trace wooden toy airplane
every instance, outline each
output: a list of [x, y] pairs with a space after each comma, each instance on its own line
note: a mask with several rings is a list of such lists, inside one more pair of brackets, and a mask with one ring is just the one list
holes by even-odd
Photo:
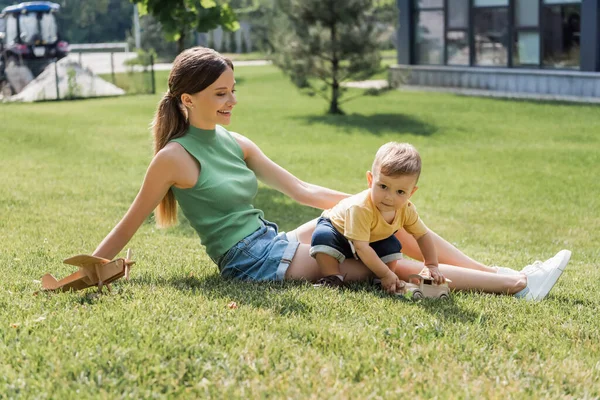
[[81, 290], [93, 286], [97, 286], [100, 292], [105, 285], [110, 290], [110, 283], [124, 276], [129, 280], [129, 272], [131, 267], [135, 262], [130, 260], [132, 250], [128, 249], [126, 259], [120, 258], [112, 261], [107, 259], [88, 255], [79, 255], [63, 260], [65, 264], [75, 265], [79, 267], [78, 271], [58, 281], [51, 274], [47, 274], [42, 277], [42, 289], [49, 291], [58, 291]]

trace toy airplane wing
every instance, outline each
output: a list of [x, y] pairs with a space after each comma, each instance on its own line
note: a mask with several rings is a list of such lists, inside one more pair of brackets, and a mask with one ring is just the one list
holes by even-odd
[[102, 265], [110, 262], [110, 260], [104, 258], [81, 254], [63, 260], [63, 263], [76, 266], [83, 267], [88, 267], [98, 265]]

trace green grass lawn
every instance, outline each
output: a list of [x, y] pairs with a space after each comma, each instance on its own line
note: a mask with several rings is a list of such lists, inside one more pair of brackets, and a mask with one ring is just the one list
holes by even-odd
[[[152, 154], [148, 126], [161, 94], [68, 102], [0, 105], [0, 239], [0, 273], [0, 397], [18, 398], [200, 398], [429, 398], [597, 398], [600, 394], [599, 250], [600, 236], [600, 115], [598, 107], [457, 97], [446, 94], [391, 92], [383, 96], [363, 97], [344, 105], [347, 117], [323, 115], [328, 106], [319, 99], [302, 96], [274, 67], [237, 68], [239, 102], [231, 129], [248, 135], [274, 160], [304, 180], [352, 193], [365, 189], [365, 174], [379, 145], [391, 140], [412, 142], [420, 151], [425, 165], [415, 200], [425, 223], [470, 255], [486, 263], [518, 268], [567, 248], [574, 252], [570, 265], [548, 299], [536, 305], [510, 297], [456, 292], [448, 302], [427, 300], [415, 303], [394, 298], [361, 284], [344, 291], [318, 290], [304, 283], [266, 284], [240, 283], [221, 280], [188, 224], [158, 231], [149, 219], [129, 244], [137, 262], [130, 281], [116, 282], [110, 295], [96, 296], [93, 291], [34, 295], [46, 271], [62, 277], [74, 271], [61, 260], [78, 253], [91, 253], [126, 211], [137, 192]], [[319, 215], [319, 211], [301, 206], [263, 186], [255, 203], [285, 231]], [[165, 90], [166, 75], [158, 72], [159, 93]], [[238, 309], [227, 307], [234, 300]]]

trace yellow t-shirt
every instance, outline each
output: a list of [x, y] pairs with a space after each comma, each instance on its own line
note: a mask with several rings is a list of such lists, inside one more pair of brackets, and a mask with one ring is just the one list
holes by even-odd
[[385, 239], [389, 237], [396, 231], [403, 228], [414, 237], [417, 239], [424, 235], [428, 232], [427, 228], [420, 218], [414, 205], [409, 201], [404, 207], [397, 211], [392, 223], [387, 223], [379, 211], [374, 205], [371, 200], [370, 193], [370, 188], [366, 190], [341, 201], [331, 209], [323, 211], [322, 216], [330, 219], [333, 226], [349, 240], [365, 241], [370, 243]]

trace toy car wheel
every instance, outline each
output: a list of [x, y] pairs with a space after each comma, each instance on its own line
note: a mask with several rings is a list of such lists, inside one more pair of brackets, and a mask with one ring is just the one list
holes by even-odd
[[412, 293], [412, 299], [414, 300], [418, 300], [423, 298], [424, 297], [422, 292], [418, 290], [417, 290]]
[[446, 294], [442, 294], [438, 297], [443, 300], [448, 300], [449, 298], [450, 297]]

